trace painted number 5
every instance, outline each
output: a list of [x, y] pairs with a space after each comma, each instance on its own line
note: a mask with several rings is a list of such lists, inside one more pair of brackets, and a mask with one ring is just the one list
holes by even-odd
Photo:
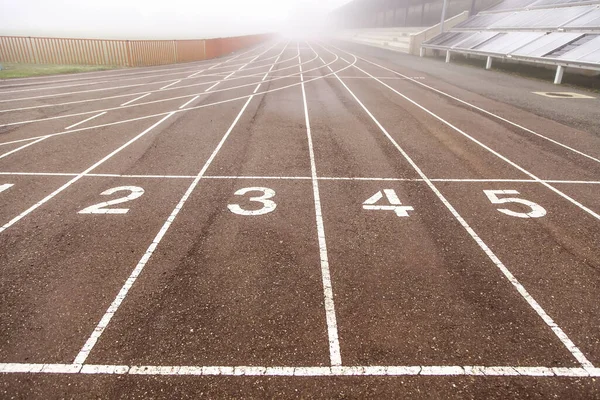
[[107, 201], [90, 206], [78, 212], [81, 214], [124, 214], [128, 212], [129, 208], [106, 208], [109, 206], [126, 202], [133, 200], [143, 195], [144, 191], [143, 188], [134, 186], [123, 186], [109, 189], [101, 193], [101, 195], [111, 195], [117, 192], [124, 191], [128, 191], [131, 193], [124, 197]]
[[245, 210], [238, 204], [230, 204], [227, 206], [230, 211], [236, 214], [243, 215], [262, 215], [274, 211], [276, 207], [276, 203], [270, 199], [275, 196], [275, 191], [269, 188], [259, 187], [250, 187], [237, 190], [234, 195], [242, 196], [249, 192], [263, 192], [262, 196], [252, 197], [249, 198], [250, 201], [262, 203], [262, 208], [255, 210]]
[[488, 197], [492, 204], [519, 203], [532, 209], [528, 212], [518, 212], [503, 208], [498, 208], [498, 211], [507, 215], [522, 218], [538, 218], [546, 215], [546, 210], [538, 204], [528, 200], [514, 197], [499, 198], [498, 195], [508, 195], [519, 194], [519, 192], [515, 190], [484, 190], [485, 195]]

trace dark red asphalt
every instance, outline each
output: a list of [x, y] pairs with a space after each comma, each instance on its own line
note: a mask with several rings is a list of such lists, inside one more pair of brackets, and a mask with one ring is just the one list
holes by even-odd
[[[600, 398], [600, 302], [600, 126], [597, 119], [567, 120], [564, 110], [600, 110], [600, 99], [538, 99], [532, 91], [558, 91], [553, 85], [488, 71], [441, 63], [342, 43], [299, 43], [282, 39], [222, 59], [174, 66], [0, 82], [0, 393], [2, 398], [314, 398]], [[93, 205], [144, 192], [138, 198], [96, 207], [109, 213], [80, 213]], [[492, 205], [489, 193], [518, 200]], [[543, 216], [516, 217], [540, 208]], [[75, 127], [64, 129], [103, 112], [107, 112]], [[409, 208], [397, 214], [389, 205]], [[127, 106], [120, 105], [148, 93]]]

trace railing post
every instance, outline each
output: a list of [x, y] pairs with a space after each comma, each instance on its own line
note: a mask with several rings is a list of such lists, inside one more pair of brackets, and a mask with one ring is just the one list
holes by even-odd
[[488, 70], [490, 70], [492, 66], [492, 57], [490, 56], [487, 57], [486, 65], [485, 69]]
[[126, 45], [128, 61], [128, 65], [129, 67], [133, 67], [132, 62], [132, 57], [131, 52], [130, 41], [128, 40], [126, 40]]
[[554, 84], [561, 84], [563, 77], [564, 72], [564, 68], [562, 65], [558, 65], [557, 68], [555, 77], [554, 82]]

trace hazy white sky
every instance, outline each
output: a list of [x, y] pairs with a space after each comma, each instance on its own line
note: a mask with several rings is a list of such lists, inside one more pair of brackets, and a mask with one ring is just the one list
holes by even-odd
[[106, 38], [137, 39], [185, 39], [228, 36], [277, 31], [284, 29], [313, 27], [323, 24], [323, 15], [350, 0], [0, 0], [0, 35]]

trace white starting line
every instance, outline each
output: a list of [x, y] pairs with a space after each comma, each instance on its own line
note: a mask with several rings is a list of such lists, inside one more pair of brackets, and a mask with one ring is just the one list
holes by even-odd
[[[430, 178], [429, 181], [436, 182], [480, 183], [542, 183], [567, 184], [584, 184], [599, 185], [600, 181], [574, 180], [542, 180], [540, 181], [532, 179], [488, 179], [454, 178]], [[99, 173], [88, 173], [81, 176], [89, 177], [126, 178], [155, 179], [195, 179], [196, 175], [171, 175], [149, 174], [121, 174]], [[345, 181], [380, 181], [403, 182], [424, 182], [423, 178], [405, 178], [383, 177], [337, 177], [317, 176], [316, 180]], [[204, 176], [203, 179], [224, 180], [311, 180], [312, 176]], [[69, 177], [82, 175], [78, 173], [26, 172], [0, 172], [0, 176], [59, 176]]]
[[528, 367], [506, 366], [359, 366], [309, 367], [291, 367], [277, 366], [273, 367], [253, 366], [143, 366], [76, 364], [38, 364], [16, 363], [1, 363], [0, 368], [0, 373], [61, 374], [140, 375], [195, 376], [290, 376], [313, 377], [358, 376], [477, 376], [487, 377], [496, 376], [549, 377], [600, 377], [600, 368], [558, 367]]

